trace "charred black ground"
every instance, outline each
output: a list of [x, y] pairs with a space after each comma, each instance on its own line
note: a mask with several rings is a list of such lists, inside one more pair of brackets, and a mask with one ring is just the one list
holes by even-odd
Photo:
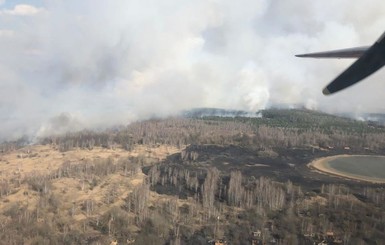
[[[30, 211], [23, 203], [16, 203], [1, 214], [0, 218], [4, 223], [0, 238], [7, 242], [26, 243], [71, 244], [92, 244], [105, 243], [114, 238], [120, 243], [145, 244], [206, 244], [222, 237], [230, 244], [310, 244], [323, 242], [329, 244], [382, 244], [385, 240], [385, 203], [384, 185], [348, 180], [319, 173], [308, 168], [307, 164], [317, 158], [342, 154], [362, 154], [385, 155], [385, 128], [374, 122], [359, 121], [308, 110], [293, 110], [275, 109], [258, 112], [252, 117], [245, 117], [244, 113], [210, 109], [186, 114], [182, 117], [148, 120], [100, 132], [87, 130], [39, 139], [40, 143], [51, 146], [65, 154], [81, 149], [91, 153], [96, 149], [123, 149], [129, 153], [138, 148], [144, 149], [143, 153], [127, 159], [64, 162], [58, 171], [45, 174], [36, 174], [26, 179], [3, 181], [0, 186], [0, 199], [5, 203], [10, 201], [9, 197], [18, 191], [21, 184], [29, 187], [27, 194], [40, 197], [37, 209]], [[64, 210], [69, 216], [64, 217], [59, 200], [64, 193], [57, 193], [50, 186], [63, 179], [79, 183], [79, 192], [91, 192], [96, 189], [107, 190], [108, 195], [100, 200], [89, 199], [76, 203]], [[126, 190], [117, 183], [112, 184], [111, 175], [126, 181], [142, 172], [146, 175], [143, 184]], [[6, 142], [1, 145], [0, 151], [5, 154], [26, 146], [27, 139], [14, 142]], [[163, 160], [153, 159], [152, 152], [159, 147], [179, 149]], [[26, 157], [36, 157], [31, 152]], [[76, 215], [86, 217], [79, 220]], [[126, 193], [123, 197], [116, 193]]]

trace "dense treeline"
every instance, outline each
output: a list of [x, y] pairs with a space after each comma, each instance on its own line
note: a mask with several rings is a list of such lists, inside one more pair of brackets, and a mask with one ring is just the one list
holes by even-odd
[[[62, 152], [77, 148], [86, 148], [91, 149], [96, 146], [108, 148], [121, 147], [130, 150], [136, 144], [144, 144], [148, 145], [165, 144], [180, 146], [192, 144], [255, 144], [261, 147], [269, 148], [276, 147], [302, 147], [311, 145], [325, 147], [343, 147], [347, 146], [359, 149], [368, 148], [376, 150], [382, 148], [385, 142], [385, 127], [368, 122], [359, 121], [307, 110], [284, 110], [273, 109], [261, 111], [261, 117], [205, 117], [193, 118], [176, 117], [164, 119], [154, 119], [132, 123], [128, 125], [102, 131], [95, 131], [87, 130], [42, 138], [38, 141], [44, 144], [56, 144]], [[23, 147], [31, 142], [24, 136], [20, 140], [0, 143], [0, 152], [5, 152]]]
[[201, 118], [189, 118], [175, 117], [162, 120], [156, 119], [133, 123], [125, 127], [121, 127], [100, 132], [96, 132], [87, 130], [59, 136], [46, 137], [40, 141], [45, 144], [57, 144], [61, 151], [67, 151], [78, 147], [91, 149], [96, 146], [109, 148], [120, 147], [130, 150], [136, 144], [144, 144], [148, 145], [165, 144], [174, 145], [180, 147], [191, 144], [221, 144], [251, 145], [261, 148], [283, 148], [306, 147], [312, 146], [328, 148], [339, 148], [348, 147], [359, 150], [365, 149], [378, 150], [382, 149], [385, 144], [385, 129], [381, 126], [377, 126], [372, 124], [305, 110], [267, 110], [262, 112], [263, 118], [223, 118], [219, 117]]

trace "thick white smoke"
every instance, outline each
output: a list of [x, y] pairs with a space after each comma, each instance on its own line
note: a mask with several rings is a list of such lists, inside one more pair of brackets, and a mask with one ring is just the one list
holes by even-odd
[[287, 0], [283, 1], [249, 0], [232, 1], [228, 0], [163, 0], [130, 1], [122, 0], [103, 1], [85, 0], [64, 0], [44, 1], [40, 0], [0, 1], [0, 116], [1, 120], [0, 139], [10, 139], [26, 134], [36, 134], [40, 135], [84, 128], [107, 127], [153, 116], [164, 116], [195, 107], [215, 107], [253, 111], [276, 105], [294, 106], [301, 105], [330, 112], [383, 112], [384, 71], [380, 71], [365, 81], [345, 91], [326, 98], [321, 93], [324, 86], [354, 61], [298, 59], [294, 54], [372, 44], [384, 31], [385, 17], [383, 13], [385, 2], [378, 0], [361, 1], [355, 0], [323, 1]]

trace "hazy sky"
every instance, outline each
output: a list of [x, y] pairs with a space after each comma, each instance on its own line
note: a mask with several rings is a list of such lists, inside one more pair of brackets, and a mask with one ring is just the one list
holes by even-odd
[[168, 115], [177, 111], [197, 107], [214, 107], [254, 111], [276, 105], [294, 106], [299, 105], [330, 112], [350, 112], [358, 115], [362, 112], [385, 112], [385, 69], [349, 89], [326, 98], [320, 91], [354, 60], [324, 60], [295, 58], [294, 54], [367, 45], [371, 44], [385, 31], [385, 2], [381, 0], [337, 0], [333, 1], [315, 0], [222, 0], [104, 0], [0, 0], [0, 139], [11, 139], [24, 134], [39, 135], [73, 129], [107, 127], [153, 116]]

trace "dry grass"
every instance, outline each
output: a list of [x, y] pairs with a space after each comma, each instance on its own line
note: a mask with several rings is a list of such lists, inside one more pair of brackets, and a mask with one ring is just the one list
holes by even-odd
[[131, 151], [126, 151], [120, 148], [116, 149], [95, 148], [92, 150], [79, 149], [66, 152], [61, 152], [57, 150], [55, 146], [47, 145], [37, 145], [23, 148], [13, 152], [4, 154], [0, 154], [0, 168], [1, 178], [11, 178], [14, 176], [25, 177], [28, 173], [37, 172], [40, 174], [45, 174], [57, 169], [63, 162], [77, 162], [98, 159], [104, 159], [112, 157], [113, 159], [117, 159], [131, 156], [136, 157], [140, 155], [150, 158], [161, 160], [171, 154], [178, 152], [177, 148], [165, 145], [152, 148], [144, 146], [137, 146]]
[[[27, 184], [23, 184], [23, 179], [28, 176], [35, 174], [42, 176], [58, 169], [64, 162], [79, 163], [86, 161], [111, 158], [116, 161], [122, 158], [142, 156], [153, 161], [158, 161], [163, 159], [169, 155], [179, 151], [177, 148], [166, 145], [156, 146], [157, 147], [139, 146], [135, 147], [132, 151], [128, 151], [121, 149], [116, 149], [94, 148], [93, 150], [81, 149], [65, 152], [58, 151], [56, 147], [51, 145], [36, 145], [23, 148], [13, 152], [0, 154], [0, 181], [5, 182], [12, 183], [11, 193], [0, 198], [0, 207], [1, 213], [9, 209], [14, 205], [25, 207], [32, 212], [36, 212], [41, 196], [38, 192], [31, 190]], [[141, 184], [144, 179], [144, 174], [140, 172], [128, 177], [118, 172], [99, 179], [97, 185], [93, 185], [85, 180], [70, 178], [66, 178], [54, 179], [50, 181], [50, 194], [58, 203], [58, 216], [67, 216], [71, 213], [73, 219], [79, 223], [87, 218], [86, 212], [82, 207], [87, 200], [92, 200], [94, 209], [88, 218], [93, 217], [100, 216], [113, 206], [123, 206], [124, 200], [134, 187]], [[15, 180], [19, 180], [20, 184], [14, 185]]]

